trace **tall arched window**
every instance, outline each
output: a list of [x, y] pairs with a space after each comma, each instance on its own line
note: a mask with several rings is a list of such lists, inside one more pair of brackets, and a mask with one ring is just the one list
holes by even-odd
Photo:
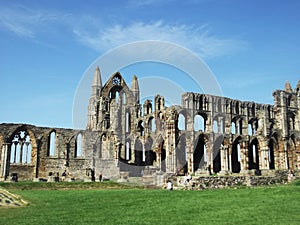
[[79, 133], [76, 138], [75, 149], [75, 157], [81, 157], [82, 155], [82, 150], [83, 138], [81, 133]]
[[52, 131], [49, 136], [49, 143], [48, 156], [53, 156], [55, 155], [56, 147], [56, 132], [54, 131]]
[[117, 90], [115, 93], [115, 102], [118, 103], [119, 101], [119, 92]]
[[185, 117], [184, 115], [180, 113], [178, 117], [178, 129], [181, 130], [186, 130], [186, 126]]
[[131, 149], [130, 144], [127, 140], [125, 148], [125, 158], [126, 160], [130, 160], [131, 156]]
[[28, 132], [26, 131], [19, 131], [19, 132], [15, 134], [13, 140], [12, 138], [11, 150], [10, 163], [18, 163], [27, 164], [31, 163], [31, 158], [32, 146], [30, 136]]
[[127, 111], [125, 115], [126, 119], [125, 117], [125, 130], [126, 132], [130, 132], [130, 125], [131, 121], [130, 117], [130, 113]]
[[123, 104], [126, 104], [127, 103], [126, 94], [124, 91], [123, 96]]

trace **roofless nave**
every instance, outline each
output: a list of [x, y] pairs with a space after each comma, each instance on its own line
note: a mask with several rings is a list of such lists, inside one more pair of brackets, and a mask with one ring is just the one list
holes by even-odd
[[89, 101], [88, 112], [88, 121], [86, 130], [38, 127], [33, 125], [21, 124], [0, 124], [0, 159], [1, 167], [0, 176], [3, 181], [16, 172], [20, 180], [48, 179], [49, 174], [67, 170], [69, 176], [77, 180], [85, 180], [90, 179], [90, 171], [102, 172], [106, 178], [118, 178], [121, 172], [128, 172], [132, 176], [141, 176], [147, 174], [154, 177], [156, 173], [165, 174], [181, 174], [187, 172], [198, 174], [207, 173], [208, 168], [212, 173], [225, 174], [239, 173], [244, 174], [254, 170], [262, 174], [275, 170], [298, 169], [300, 165], [300, 91], [300, 80], [293, 91], [288, 81], [285, 85], [285, 89], [273, 91], [274, 105], [261, 104], [205, 94], [192, 93], [188, 92], [182, 94], [181, 105], [165, 106], [164, 97], [159, 95], [155, 96], [154, 101], [148, 100], [140, 104], [140, 93], [137, 76], [133, 77], [131, 89], [126, 83], [120, 73], [114, 73], [103, 86], [99, 67], [95, 71], [92, 86], [92, 93]]

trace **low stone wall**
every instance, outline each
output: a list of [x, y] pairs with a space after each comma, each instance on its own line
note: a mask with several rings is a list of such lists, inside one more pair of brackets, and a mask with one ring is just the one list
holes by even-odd
[[[184, 177], [177, 177], [177, 186], [187, 189], [199, 190], [208, 189], [215, 189], [231, 187], [248, 186], [257, 186], [277, 184], [284, 184], [288, 182], [289, 171], [285, 170], [283, 171], [275, 171], [275, 176], [253, 176], [249, 175], [243, 176], [213, 176], [193, 177], [191, 181], [185, 184], [183, 181]], [[298, 179], [300, 174], [299, 171], [295, 171], [292, 179]]]

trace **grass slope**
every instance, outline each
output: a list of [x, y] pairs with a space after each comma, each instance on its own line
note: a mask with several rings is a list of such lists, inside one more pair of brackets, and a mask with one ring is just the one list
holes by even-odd
[[7, 186], [11, 191], [20, 195], [31, 203], [28, 206], [10, 209], [0, 209], [0, 224], [32, 224], [142, 224], [244, 224], [299, 224], [300, 218], [300, 181], [292, 185], [250, 188], [197, 191], [181, 191], [151, 190], [131, 188], [132, 189], [110, 189], [109, 186], [115, 186], [111, 184], [106, 186], [103, 190], [99, 185], [97, 189], [69, 189], [63, 188], [59, 190], [55, 190], [55, 188], [34, 188], [21, 190], [21, 183], [19, 189]]

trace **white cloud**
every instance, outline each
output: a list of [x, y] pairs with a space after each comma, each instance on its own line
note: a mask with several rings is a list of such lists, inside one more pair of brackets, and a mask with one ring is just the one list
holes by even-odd
[[37, 10], [31, 9], [21, 5], [12, 5], [8, 7], [0, 7], [0, 28], [8, 30], [13, 33], [21, 37], [30, 38], [36, 38], [37, 33], [46, 29], [49, 23], [58, 21], [58, 18], [62, 18], [57, 13], [50, 12], [43, 10]]
[[207, 24], [199, 27], [184, 25], [169, 25], [162, 21], [157, 21], [150, 23], [136, 22], [126, 26], [121, 24], [112, 26], [102, 27], [102, 30], [90, 32], [83, 28], [77, 28], [73, 30], [74, 33], [82, 43], [98, 51], [102, 52], [126, 43], [145, 40], [156, 40], [172, 42], [193, 50], [195, 52], [204, 58], [208, 58], [231, 54], [245, 47], [245, 42], [233, 39], [223, 39], [210, 34]]
[[[102, 53], [120, 45], [132, 42], [150, 40], [168, 41], [185, 47], [192, 50], [204, 59], [228, 55], [240, 50], [245, 47], [245, 42], [239, 40], [227, 38], [222, 38], [211, 34], [207, 25], [198, 26], [194, 25], [178, 24], [171, 24], [164, 21], [144, 22], [133, 22], [129, 24], [121, 24], [111, 25], [92, 15], [73, 15], [61, 12], [42, 10], [44, 9], [31, 9], [21, 5], [12, 5], [14, 6], [0, 8], [0, 28], [7, 30], [23, 38], [29, 38], [34, 39], [37, 43], [41, 42], [39, 34], [46, 34], [52, 31], [56, 31], [61, 26], [65, 26], [66, 32], [73, 31], [73, 34], [80, 43]], [[160, 0], [149, 0], [144, 4], [157, 4], [161, 2]], [[61, 35], [67, 36], [68, 32]]]

